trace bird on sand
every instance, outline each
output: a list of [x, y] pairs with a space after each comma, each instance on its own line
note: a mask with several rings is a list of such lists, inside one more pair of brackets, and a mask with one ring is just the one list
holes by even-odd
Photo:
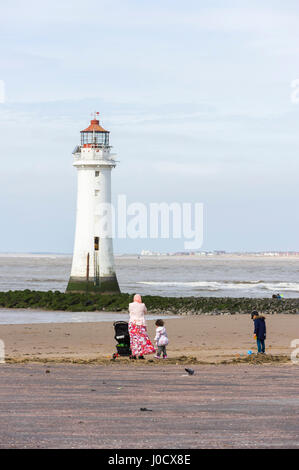
[[194, 375], [194, 370], [189, 368], [185, 368], [185, 371], [190, 375]]

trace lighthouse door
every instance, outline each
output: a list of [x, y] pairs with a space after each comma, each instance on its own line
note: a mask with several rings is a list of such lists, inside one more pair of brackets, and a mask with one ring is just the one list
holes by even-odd
[[99, 241], [100, 243], [99, 237], [95, 237], [94, 240], [94, 284], [97, 286], [99, 286], [100, 282], [100, 278], [99, 259]]

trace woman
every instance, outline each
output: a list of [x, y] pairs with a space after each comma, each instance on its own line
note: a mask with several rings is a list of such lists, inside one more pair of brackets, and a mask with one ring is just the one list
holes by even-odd
[[131, 350], [132, 354], [131, 358], [136, 359], [137, 355], [140, 359], [144, 359], [144, 355], [154, 353], [155, 349], [149, 338], [147, 332], [145, 319], [145, 315], [147, 311], [145, 304], [143, 303], [140, 295], [136, 294], [133, 302], [129, 304], [129, 312], [130, 316], [129, 323], [129, 329]]

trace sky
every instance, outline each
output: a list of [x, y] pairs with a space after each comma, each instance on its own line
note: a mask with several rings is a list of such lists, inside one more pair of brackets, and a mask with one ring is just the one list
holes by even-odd
[[[0, 211], [1, 215], [0, 252], [43, 252], [72, 253], [74, 239], [76, 204], [76, 171], [72, 166], [72, 150], [79, 143], [80, 131], [87, 127], [92, 111], [100, 111], [102, 125], [110, 131], [111, 144], [119, 162], [112, 174], [113, 202], [121, 194], [126, 194], [128, 202], [204, 203], [203, 250], [252, 251], [299, 250], [298, 178], [299, 126], [299, 104], [292, 100], [292, 82], [299, 78], [299, 5], [297, 0], [274, 1], [236, 0], [146, 0], [24, 1], [11, 0], [0, 5], [0, 80], [5, 86], [5, 99], [0, 100]], [[113, 246], [117, 253], [138, 252], [143, 249], [158, 251], [184, 251], [183, 239], [116, 239]]]

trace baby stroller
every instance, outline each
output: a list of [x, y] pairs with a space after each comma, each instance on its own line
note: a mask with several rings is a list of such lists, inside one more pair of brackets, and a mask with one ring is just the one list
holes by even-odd
[[113, 324], [115, 332], [115, 336], [114, 337], [117, 342], [116, 348], [118, 352], [113, 354], [113, 359], [115, 359], [119, 356], [131, 356], [130, 342], [130, 338], [128, 328], [128, 323], [124, 321], [118, 321]]

